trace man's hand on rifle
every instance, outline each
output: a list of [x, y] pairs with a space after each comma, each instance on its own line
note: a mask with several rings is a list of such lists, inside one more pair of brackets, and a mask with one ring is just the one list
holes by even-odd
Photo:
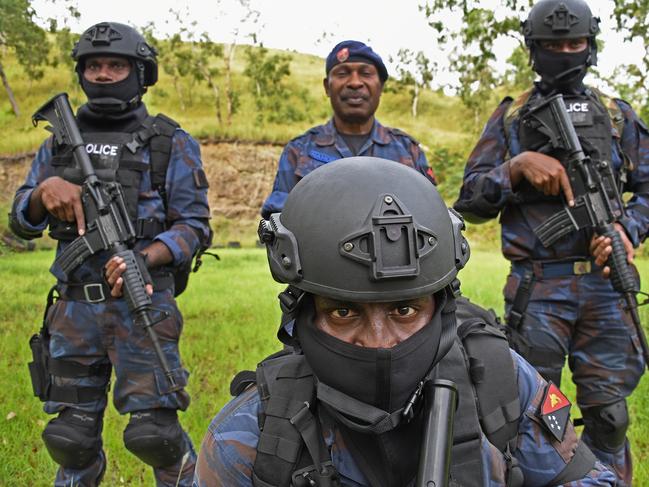
[[[122, 275], [126, 270], [126, 264], [123, 258], [114, 255], [106, 264], [104, 270], [105, 277], [107, 282], [111, 288], [111, 296], [117, 298], [122, 297], [122, 292], [123, 280]], [[153, 287], [152, 283], [146, 283], [146, 291], [149, 296], [153, 294]], [[146, 266], [147, 257], [146, 254], [141, 254], [143, 257], [143, 262]]]
[[71, 222], [76, 222], [79, 236], [85, 234], [85, 219], [81, 199], [81, 186], [76, 185], [65, 180], [57, 176], [53, 176], [46, 179], [38, 185], [32, 193], [29, 206], [29, 219], [31, 223], [36, 223], [42, 221], [48, 213], [62, 221]]
[[[605, 265], [612, 251], [611, 239], [600, 235], [593, 235], [590, 244], [590, 251], [595, 259], [595, 265], [602, 267], [603, 265], [602, 274], [605, 277], [609, 277], [610, 273], [610, 268]], [[627, 260], [629, 264], [632, 264], [634, 260], [634, 248], [625, 231], [623, 226], [617, 222], [613, 224], [620, 235], [627, 255]]]
[[[167, 246], [163, 243], [159, 241], [155, 241], [140, 252], [144, 265], [149, 269], [154, 268], [168, 264], [173, 261], [173, 255]], [[105, 276], [108, 283], [111, 288], [111, 295], [114, 297], [120, 297], [122, 293], [123, 280], [121, 276], [126, 269], [126, 264], [122, 258], [114, 256], [106, 263], [104, 270]], [[146, 288], [147, 294], [153, 295], [153, 287], [151, 283], [147, 283]]]
[[546, 195], [559, 195], [562, 191], [570, 207], [574, 205], [574, 197], [567, 173], [560, 161], [554, 158], [538, 152], [529, 151], [525, 151], [512, 158], [509, 162], [509, 169], [512, 188], [514, 188], [521, 182], [523, 178], [527, 180], [538, 190], [542, 192]]

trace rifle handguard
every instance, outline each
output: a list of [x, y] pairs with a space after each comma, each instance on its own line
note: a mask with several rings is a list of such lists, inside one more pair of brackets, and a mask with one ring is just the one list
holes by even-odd
[[612, 252], [609, 257], [607, 263], [611, 272], [610, 277], [614, 289], [621, 293], [638, 293], [638, 288], [636, 280], [627, 261], [627, 253], [620, 235], [613, 225], [608, 225], [607, 231], [603, 232], [603, 236], [607, 237], [611, 239]]

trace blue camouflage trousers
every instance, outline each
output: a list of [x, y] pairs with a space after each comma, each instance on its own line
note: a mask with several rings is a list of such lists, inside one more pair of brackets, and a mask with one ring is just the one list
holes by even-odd
[[[536, 278], [520, 331], [534, 351], [525, 357], [546, 379], [559, 380], [566, 356], [576, 388], [578, 406], [583, 411], [589, 407], [614, 404], [630, 395], [637, 386], [644, 371], [644, 361], [642, 357], [640, 343], [629, 314], [625, 310], [625, 304], [621, 295], [613, 290], [610, 281], [601, 277], [598, 270], [586, 274], [549, 278]], [[587, 427], [581, 436], [599, 459], [613, 469], [622, 485], [630, 487], [632, 476], [630, 446], [627, 438], [623, 447], [615, 453], [604, 452], [595, 447]], [[514, 265], [504, 288], [506, 316], [510, 310], [524, 271], [522, 267]]]
[[[153, 326], [159, 338], [160, 343], [176, 381], [180, 386], [179, 390], [170, 391], [168, 383], [158, 363], [150, 338], [143, 328], [135, 325], [129, 314], [125, 299], [111, 299], [98, 303], [91, 303], [58, 299], [47, 313], [46, 322], [51, 337], [49, 349], [52, 358], [72, 360], [87, 365], [111, 363], [114, 376], [113, 403], [121, 415], [147, 409], [165, 408], [185, 411], [191, 399], [183, 387], [187, 384], [188, 372], [182, 367], [178, 347], [183, 321], [170, 289], [154, 293], [152, 297], [153, 306], [163, 319]], [[185, 432], [185, 438], [190, 452], [174, 466], [153, 468], [157, 486], [191, 486], [196, 456], [190, 438]], [[94, 486], [100, 482], [106, 466], [106, 457], [102, 450], [95, 461], [84, 469], [78, 470], [60, 467], [56, 477], [55, 486]], [[54, 414], [70, 407], [89, 412], [103, 412], [107, 405], [107, 393], [92, 402], [74, 403], [47, 401], [44, 406], [45, 413]], [[65, 386], [105, 387], [108, 393], [110, 378], [106, 376], [76, 378], [54, 377], [55, 384]]]

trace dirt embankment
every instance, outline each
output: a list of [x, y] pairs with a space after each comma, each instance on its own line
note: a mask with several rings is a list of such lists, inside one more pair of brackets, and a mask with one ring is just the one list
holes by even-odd
[[[259, 145], [247, 143], [202, 143], [201, 148], [203, 162], [210, 186], [209, 199], [216, 244], [225, 244], [230, 241], [240, 241], [245, 245], [253, 244], [261, 206], [271, 190], [279, 158], [282, 148], [276, 145]], [[0, 194], [0, 205], [7, 207], [16, 189], [22, 184], [29, 169], [33, 154], [28, 154], [23, 157], [0, 158], [0, 186], [3, 190]]]

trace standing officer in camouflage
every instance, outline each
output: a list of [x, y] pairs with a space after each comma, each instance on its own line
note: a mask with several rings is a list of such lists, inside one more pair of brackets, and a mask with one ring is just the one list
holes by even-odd
[[326, 59], [326, 76], [323, 80], [324, 89], [334, 112], [332, 119], [324, 125], [314, 127], [293, 140], [285, 147], [281, 156], [272, 191], [261, 208], [262, 217], [267, 218], [273, 213], [281, 210], [288, 194], [299, 180], [315, 169], [328, 163], [342, 158], [356, 156], [372, 156], [393, 160], [417, 169], [435, 184], [435, 178], [422, 150], [414, 139], [402, 131], [381, 125], [374, 115], [379, 105], [383, 86], [388, 77], [387, 69], [379, 55], [361, 41], [346, 40], [336, 45]]
[[455, 207], [467, 220], [478, 223], [500, 215], [503, 254], [511, 263], [511, 271], [504, 290], [508, 321], [521, 352], [547, 379], [559, 384], [566, 355], [577, 390], [577, 400], [585, 422], [583, 438], [600, 459], [614, 468], [622, 485], [631, 485], [632, 469], [629, 443], [626, 437], [629, 417], [625, 399], [636, 387], [644, 369], [639, 340], [621, 296], [603, 276], [600, 268], [610, 250], [610, 242], [603, 242], [589, 229], [573, 232], [545, 249], [533, 230], [574, 199], [566, 169], [556, 154], [541, 148], [548, 142], [546, 137], [521, 119], [532, 104], [546, 96], [561, 93], [583, 148], [594, 164], [603, 161], [611, 163], [620, 192], [633, 193], [625, 207], [626, 213], [616, 224], [631, 263], [634, 249], [647, 237], [649, 229], [649, 131], [626, 102], [609, 97], [583, 83], [588, 68], [596, 64], [599, 22], [583, 0], [543, 0], [534, 5], [522, 27], [534, 70], [540, 75], [540, 81], [517, 99], [506, 98], [492, 115], [466, 165], [463, 185]]
[[570, 403], [554, 385], [548, 385], [529, 364], [509, 348], [505, 337], [489, 325], [488, 312], [457, 297], [457, 274], [469, 258], [468, 244], [462, 235], [463, 223], [456, 213], [448, 210], [430, 180], [413, 170], [388, 160], [355, 156], [324, 167], [303, 178], [288, 196], [284, 209], [260, 224], [260, 239], [266, 243], [270, 269], [275, 280], [289, 285], [279, 296], [283, 315], [278, 337], [289, 347], [263, 361], [255, 373], [239, 373], [230, 387], [235, 397], [211, 422], [199, 452], [194, 481], [195, 487], [306, 486], [404, 487], [413, 485], [420, 461], [426, 462], [435, 455], [423, 446], [424, 418], [432, 406], [425, 392], [435, 379], [454, 381], [459, 397], [451, 439], [450, 484], [468, 487], [501, 486], [612, 486], [615, 478], [578, 439], [569, 420]]
[[[187, 408], [190, 400], [185, 390], [188, 374], [181, 364], [178, 343], [183, 323], [173, 296], [181, 292], [192, 258], [209, 240], [207, 185], [197, 142], [165, 115], [150, 116], [141, 98], [157, 78], [156, 53], [134, 29], [122, 24], [107, 21], [90, 27], [81, 36], [72, 53], [81, 86], [89, 101], [78, 110], [77, 121], [97, 174], [101, 179], [122, 184], [127, 208], [137, 233], [136, 246], [153, 280], [148, 289], [155, 309], [167, 316], [154, 326], [177, 385], [172, 390], [156, 360], [150, 339], [142, 328], [135, 325], [121, 296], [124, 262], [98, 251], [66, 277], [53, 265], [59, 299], [49, 307], [41, 336], [47, 369], [31, 371], [47, 381], [44, 410], [58, 416], [47, 424], [42, 437], [51, 456], [59, 465], [55, 486], [94, 486], [101, 482], [106, 466], [101, 434], [112, 370], [115, 374], [113, 397], [118, 412], [131, 415], [123, 436], [126, 448], [153, 468], [157, 486], [190, 485], [196, 458], [190, 438], [181, 427], [176, 412]], [[25, 183], [17, 190], [10, 217], [11, 228], [22, 238], [37, 238], [49, 226], [49, 234], [58, 241], [57, 256], [86, 228], [80, 197], [81, 174], [72, 157], [72, 148], [58, 145], [50, 137], [39, 149]]]

